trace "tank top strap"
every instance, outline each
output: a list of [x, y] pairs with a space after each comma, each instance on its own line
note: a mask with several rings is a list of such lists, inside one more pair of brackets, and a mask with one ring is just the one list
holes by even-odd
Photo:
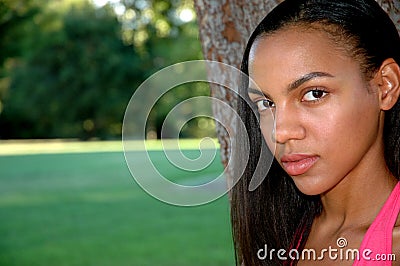
[[400, 211], [400, 182], [398, 182], [383, 206], [375, 219], [367, 231], [364, 237], [359, 250], [359, 259], [354, 262], [353, 266], [357, 266], [378, 265], [382, 266], [391, 265], [392, 261], [376, 261], [377, 256], [392, 254], [392, 241], [393, 229]]

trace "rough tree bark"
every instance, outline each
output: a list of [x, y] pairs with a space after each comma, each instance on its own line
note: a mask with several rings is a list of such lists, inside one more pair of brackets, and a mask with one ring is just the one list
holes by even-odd
[[[194, 0], [197, 15], [204, 58], [210, 60], [221, 62], [239, 68], [246, 43], [252, 31], [265, 15], [282, 0], [221, 0], [217, 1], [211, 0]], [[213, 105], [213, 111], [215, 118], [221, 122], [217, 124], [217, 132], [218, 138], [221, 148], [221, 159], [224, 166], [227, 167], [231, 150], [231, 144], [235, 137], [235, 122], [233, 118], [226, 114], [226, 110], [216, 105]], [[233, 91], [221, 86], [210, 84], [211, 90], [211, 96], [221, 100], [236, 108], [236, 95]], [[218, 75], [220, 80], [225, 84], [230, 84], [229, 88], [233, 88], [238, 85], [229, 81], [236, 80], [222, 72], [216, 73], [214, 68], [212, 75]], [[232, 169], [227, 169], [227, 174], [228, 186], [232, 185]]]
[[[217, 1], [213, 0], [194, 0], [195, 7], [197, 15], [204, 58], [210, 60], [221, 62], [239, 68], [246, 43], [252, 31], [265, 15], [283, 0], [221, 0]], [[221, 147], [221, 157], [223, 165], [227, 166], [229, 159], [232, 141], [235, 136], [235, 126], [233, 117], [229, 117], [226, 113], [226, 111], [218, 106], [213, 106], [214, 117], [222, 123], [217, 125], [217, 131], [218, 137]], [[376, 0], [389, 14], [400, 32], [400, 0]], [[225, 102], [235, 108], [236, 104], [236, 96], [233, 91], [214, 84], [210, 84], [212, 96]], [[229, 81], [233, 79], [226, 75], [224, 76], [221, 70], [221, 73], [212, 72], [211, 75], [219, 75], [223, 76], [224, 84], [230, 84]], [[228, 184], [232, 184], [232, 169], [227, 169], [227, 174]], [[236, 84], [231, 84], [232, 89]]]

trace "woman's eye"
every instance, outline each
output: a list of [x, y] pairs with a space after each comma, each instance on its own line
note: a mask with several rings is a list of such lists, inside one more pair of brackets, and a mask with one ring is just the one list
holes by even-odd
[[265, 99], [261, 100], [255, 102], [259, 112], [275, 107], [275, 105], [272, 101]]
[[303, 96], [303, 97], [302, 101], [313, 102], [313, 101], [317, 101], [325, 96], [326, 96], [327, 92], [323, 91], [325, 90], [318, 89], [314, 89], [309, 91]]

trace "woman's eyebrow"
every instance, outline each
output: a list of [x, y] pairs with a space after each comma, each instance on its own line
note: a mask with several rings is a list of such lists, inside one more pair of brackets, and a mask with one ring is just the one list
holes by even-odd
[[[312, 72], [307, 74], [306, 74], [300, 78], [291, 83], [287, 88], [287, 93], [288, 93], [294, 90], [303, 84], [315, 78], [322, 77], [334, 77], [334, 76], [328, 73], [324, 72]], [[248, 89], [248, 93], [251, 94], [259, 95], [271, 99], [269, 95], [261, 91], [261, 90], [249, 87]]]
[[312, 79], [319, 77], [334, 77], [334, 76], [328, 73], [324, 72], [313, 72], [306, 74], [300, 78], [293, 82], [288, 86], [287, 91], [288, 93], [292, 91], [300, 86], [306, 82]]

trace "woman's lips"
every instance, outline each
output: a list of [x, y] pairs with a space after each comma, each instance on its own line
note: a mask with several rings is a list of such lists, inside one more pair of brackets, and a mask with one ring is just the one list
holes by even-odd
[[282, 164], [285, 170], [289, 175], [294, 176], [300, 175], [305, 173], [316, 163], [319, 158], [319, 157], [315, 155], [297, 154], [289, 154], [291, 155], [286, 155], [282, 156], [281, 161]]

